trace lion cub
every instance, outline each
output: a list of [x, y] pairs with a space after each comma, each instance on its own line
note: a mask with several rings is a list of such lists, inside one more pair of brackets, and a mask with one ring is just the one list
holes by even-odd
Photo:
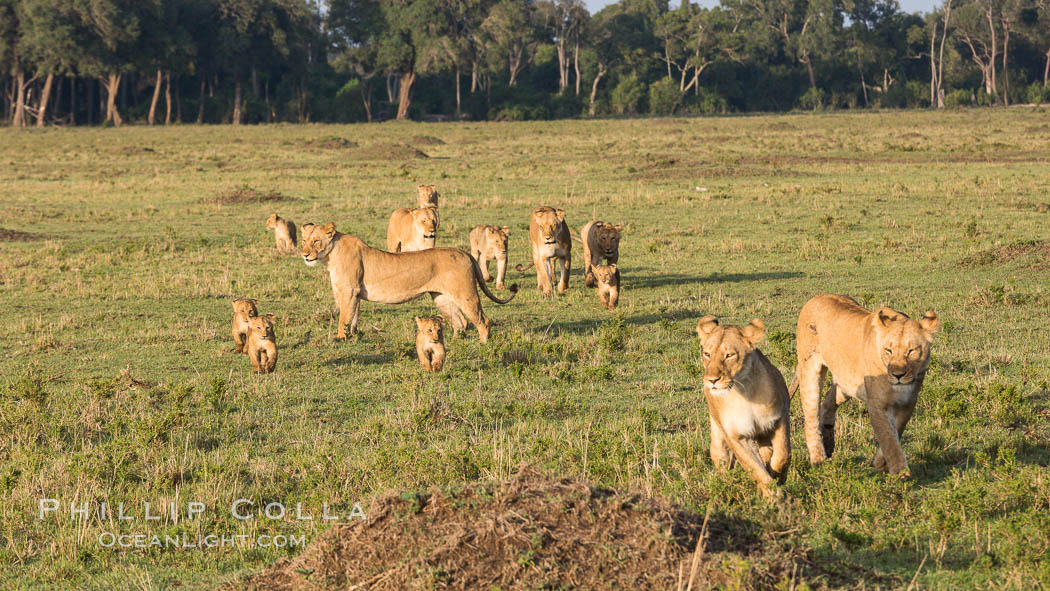
[[235, 344], [235, 353], [244, 353], [248, 335], [250, 331], [249, 323], [251, 318], [258, 316], [257, 305], [257, 300], [253, 299], [237, 299], [232, 302], [234, 312], [232, 326], [232, 334]]
[[418, 185], [418, 206], [421, 208], [426, 208], [431, 207], [437, 210], [439, 194], [436, 189], [436, 185]]
[[504, 281], [506, 273], [509, 237], [509, 226], [479, 225], [472, 229], [469, 235], [471, 254], [478, 263], [485, 281], [490, 282], [492, 278], [489, 272], [489, 261], [495, 258], [497, 271], [496, 276], [496, 289], [505, 289]]
[[264, 316], [256, 316], [250, 319], [250, 330], [247, 343], [247, 353], [251, 362], [253, 371], [257, 373], [270, 373], [274, 371], [277, 360], [277, 349], [274, 331], [274, 314], [268, 314]]
[[266, 228], [274, 230], [276, 246], [278, 250], [286, 254], [298, 254], [296, 230], [295, 224], [290, 220], [283, 219], [275, 213], [270, 216], [266, 223]]
[[764, 323], [756, 318], [746, 327], [720, 326], [715, 316], [705, 316], [699, 320], [697, 328], [705, 371], [703, 383], [710, 416], [711, 440], [710, 456], [716, 467], [721, 468], [732, 463], [730, 453], [748, 469], [764, 495], [769, 496], [774, 493], [771, 487], [774, 477], [783, 483], [790, 460], [789, 395], [783, 376], [755, 346], [764, 337]]
[[431, 372], [438, 372], [442, 370], [445, 357], [445, 349], [443, 341], [443, 320], [442, 316], [424, 318], [415, 316], [417, 326], [416, 349], [420, 364], [424, 371]]
[[597, 283], [599, 299], [604, 307], [610, 310], [615, 309], [618, 301], [620, 284], [620, 275], [616, 264], [609, 265], [598, 265], [590, 268]]

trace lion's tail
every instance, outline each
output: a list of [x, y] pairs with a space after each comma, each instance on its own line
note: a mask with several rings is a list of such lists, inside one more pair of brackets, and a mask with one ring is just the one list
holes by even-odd
[[518, 289], [518, 284], [513, 284], [509, 286], [510, 296], [504, 299], [497, 298], [490, 290], [483, 276], [479, 265], [473, 256], [468, 255], [471, 260], [475, 278], [477, 283], [486, 296], [490, 298], [494, 302], [498, 304], [507, 304], [517, 295]]
[[517, 264], [515, 267], [516, 271], [523, 272], [533, 267], [535, 263], [533, 262], [526, 266], [522, 266], [521, 264]]

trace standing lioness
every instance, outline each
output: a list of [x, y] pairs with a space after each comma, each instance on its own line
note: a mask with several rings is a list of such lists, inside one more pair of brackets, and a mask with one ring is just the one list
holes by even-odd
[[387, 237], [387, 250], [393, 253], [415, 251], [434, 248], [436, 244], [436, 236], [438, 228], [438, 219], [436, 207], [422, 207], [413, 209], [407, 208], [397, 209], [392, 213], [388, 224]]
[[565, 210], [544, 206], [534, 209], [530, 216], [529, 233], [532, 252], [532, 264], [526, 267], [516, 266], [517, 271], [523, 271], [534, 265], [536, 273], [538, 286], [546, 296], [552, 294], [555, 271], [555, 259], [560, 259], [562, 268], [560, 280], [558, 282], [558, 293], [567, 292], [571, 262], [571, 235], [565, 220]]
[[[906, 478], [911, 475], [899, 438], [911, 416], [927, 370], [932, 339], [940, 324], [937, 314], [929, 310], [918, 322], [885, 306], [872, 313], [850, 298], [839, 295], [823, 294], [809, 300], [800, 313], [797, 329], [798, 366], [792, 388], [799, 387], [804, 415], [806, 440], [811, 464], [820, 463], [832, 454], [834, 447], [834, 429], [837, 407], [847, 398], [857, 398], [865, 403], [879, 446], [873, 460], [874, 467]], [[833, 382], [821, 404], [821, 391], [825, 376], [829, 369], [833, 376]]]
[[764, 494], [768, 495], [773, 491], [769, 487], [775, 477], [783, 483], [790, 460], [789, 396], [782, 373], [754, 346], [763, 338], [765, 331], [762, 321], [755, 319], [746, 327], [719, 326], [716, 316], [706, 316], [698, 321], [697, 332], [700, 338], [704, 370], [704, 390], [709, 408], [711, 431], [711, 458], [716, 467], [722, 468], [731, 463], [730, 449], [739, 462], [748, 470]]
[[490, 331], [490, 322], [484, 315], [478, 293], [478, 285], [493, 302], [504, 304], [512, 300], [517, 292], [517, 285], [510, 285], [511, 296], [502, 300], [493, 295], [483, 280], [479, 266], [469, 254], [455, 249], [441, 248], [395, 254], [372, 248], [355, 236], [338, 233], [333, 222], [323, 226], [308, 224], [302, 225], [302, 256], [308, 267], [320, 263], [328, 269], [336, 303], [340, 309], [338, 338], [356, 333], [360, 300], [394, 304], [410, 301], [428, 293], [432, 295], [435, 304], [456, 331], [466, 329], [467, 318], [478, 328], [480, 342], [486, 342]]

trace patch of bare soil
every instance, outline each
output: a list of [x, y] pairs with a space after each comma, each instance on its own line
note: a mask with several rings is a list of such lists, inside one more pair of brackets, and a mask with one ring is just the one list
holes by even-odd
[[324, 136], [326, 137], [316, 138], [304, 141], [303, 145], [309, 147], [325, 149], [349, 149], [358, 147], [359, 143], [342, 137], [334, 136]]
[[431, 136], [423, 135], [412, 138], [411, 143], [414, 145], [421, 145], [425, 146], [432, 145], [443, 145], [447, 143], [439, 138]]
[[[398, 590], [403, 589], [684, 589], [693, 580], [692, 589], [708, 589], [738, 582], [747, 588], [768, 588], [791, 577], [792, 563], [807, 562], [803, 551], [760, 540], [754, 529], [727, 518], [710, 517], [703, 532], [705, 519], [661, 501], [600, 488], [566, 478], [554, 479], [525, 467], [517, 475], [502, 483], [472, 485], [453, 492], [441, 491], [386, 497], [376, 501], [365, 520], [332, 528], [294, 559], [282, 559], [261, 573], [223, 587], [227, 591], [320, 591], [342, 589]], [[748, 569], [723, 569], [722, 551], [748, 554]]]
[[223, 205], [236, 205], [275, 202], [291, 201], [295, 199], [276, 191], [262, 191], [246, 186], [241, 187], [203, 200], [208, 203], [213, 203]]
[[971, 266], [998, 265], [1021, 259], [1032, 259], [1033, 268], [1041, 269], [1050, 268], [1050, 240], [1032, 240], [1016, 242], [1008, 245], [986, 250], [965, 258], [960, 263], [965, 266]]
[[427, 154], [417, 148], [406, 144], [393, 142], [386, 142], [371, 145], [363, 148], [358, 151], [359, 156], [366, 159], [383, 160], [402, 160], [422, 158], [429, 158]]
[[0, 242], [30, 241], [43, 239], [43, 237], [39, 235], [10, 229], [0, 228]]

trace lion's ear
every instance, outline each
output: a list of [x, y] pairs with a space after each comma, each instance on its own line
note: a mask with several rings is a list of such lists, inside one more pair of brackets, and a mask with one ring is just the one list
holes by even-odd
[[273, 313], [269, 313], [264, 316], [264, 318], [268, 320], [271, 324], [275, 322], [275, 316]]
[[888, 326], [890, 322], [896, 320], [898, 315], [895, 311], [888, 307], [883, 307], [876, 311], [878, 322], [884, 326]]
[[742, 329], [742, 333], [744, 337], [748, 342], [750, 346], [754, 347], [757, 343], [761, 341], [765, 334], [765, 327], [762, 320], [756, 318], [747, 326]]
[[510, 227], [508, 226], [502, 226], [501, 229], [505, 235], [509, 236], [510, 232]]
[[609, 265], [609, 266], [613, 272], [616, 272], [617, 270], [617, 264], [615, 263], [613, 263]]
[[336, 225], [332, 222], [330, 222], [325, 225], [323, 229], [326, 234], [329, 238], [333, 237], [336, 231]]
[[422, 318], [417, 316], [415, 318], [416, 325], [417, 323], [417, 328], [421, 328], [422, 326]]
[[443, 315], [438, 315], [436, 318], [440, 324], [442, 324], [444, 323], [444, 319]]
[[935, 333], [940, 329], [941, 323], [939, 317], [934, 311], [930, 310], [925, 313], [923, 317], [919, 321], [920, 325], [927, 334], [931, 335]]
[[710, 334], [719, 324], [716, 316], [708, 315], [702, 318], [698, 321], [697, 330], [698, 336], [704, 337]]
[[559, 209], [555, 209], [555, 212], [557, 217], [560, 221], [564, 221], [565, 215], [565, 210], [563, 209], [557, 208]]
[[617, 224], [614, 226], [613, 227], [618, 233], [622, 231], [623, 225], [622, 223], [618, 224]]
[[304, 235], [308, 232], [309, 229], [315, 226], [315, 224], [311, 223], [305, 223], [301, 225], [301, 230]]

